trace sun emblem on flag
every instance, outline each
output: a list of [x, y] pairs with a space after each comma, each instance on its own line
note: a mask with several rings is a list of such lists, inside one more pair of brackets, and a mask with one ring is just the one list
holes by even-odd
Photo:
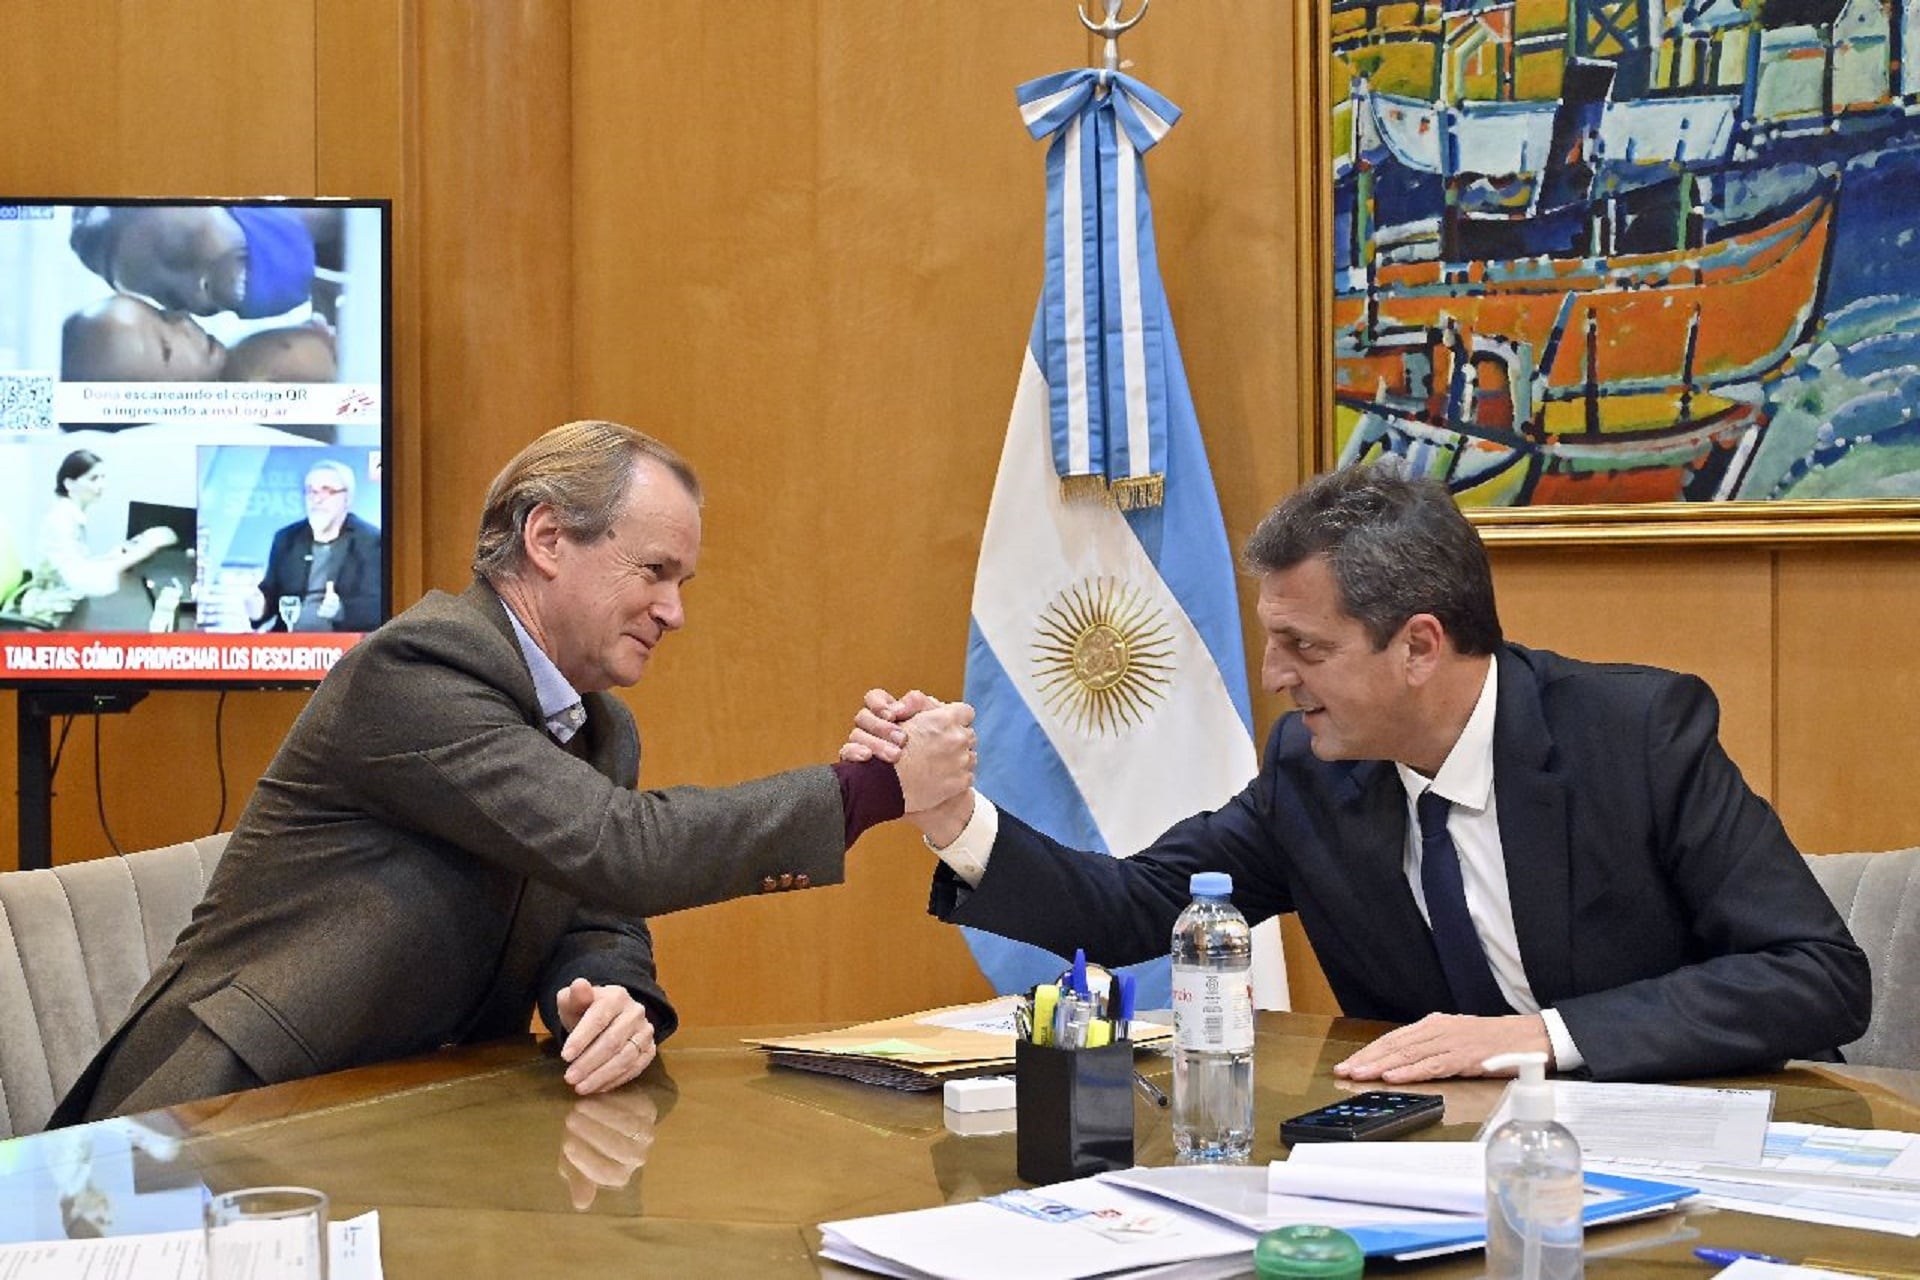
[[1116, 734], [1141, 721], [1167, 694], [1173, 671], [1173, 631], [1150, 595], [1113, 577], [1086, 579], [1059, 594], [1042, 612], [1035, 641], [1033, 663], [1041, 697], [1050, 711], [1082, 733]]

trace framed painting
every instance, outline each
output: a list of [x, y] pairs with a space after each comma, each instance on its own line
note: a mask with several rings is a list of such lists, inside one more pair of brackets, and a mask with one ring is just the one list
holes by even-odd
[[1301, 0], [1296, 60], [1303, 333], [1301, 418], [1309, 471], [1397, 454], [1413, 472], [1442, 479], [1490, 539], [1523, 541], [1920, 538], [1920, 0]]

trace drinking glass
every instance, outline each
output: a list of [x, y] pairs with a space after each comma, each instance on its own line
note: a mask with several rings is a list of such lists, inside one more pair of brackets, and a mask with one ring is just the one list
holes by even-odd
[[302, 603], [302, 596], [290, 594], [279, 596], [277, 603], [278, 614], [286, 630], [292, 631], [300, 615]]
[[278, 1186], [241, 1189], [212, 1197], [205, 1209], [206, 1280], [327, 1280], [327, 1196], [309, 1188]]

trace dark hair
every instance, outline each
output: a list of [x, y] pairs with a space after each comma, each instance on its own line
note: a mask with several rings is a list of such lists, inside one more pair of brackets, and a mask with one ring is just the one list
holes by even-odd
[[636, 463], [649, 457], [666, 468], [698, 503], [702, 496], [699, 481], [691, 466], [663, 442], [630, 427], [606, 421], [588, 420], [569, 423], [546, 432], [507, 464], [492, 483], [484, 504], [472, 568], [477, 575], [489, 578], [517, 572], [524, 564], [524, 528], [532, 509], [544, 503], [556, 511], [566, 535], [578, 543], [592, 542], [606, 535], [620, 514], [630, 489]]
[[82, 477], [102, 463], [102, 459], [96, 454], [87, 450], [77, 450], [68, 454], [57, 469], [54, 484], [54, 492], [61, 497], [69, 496], [66, 486], [72, 481]]
[[1437, 617], [1459, 653], [1491, 654], [1503, 641], [1484, 544], [1439, 481], [1406, 478], [1396, 462], [1351, 466], [1315, 477], [1280, 502], [1265, 517], [1246, 544], [1242, 559], [1249, 571], [1260, 574], [1289, 569], [1313, 555], [1326, 555], [1345, 612], [1363, 625], [1377, 648], [1383, 648], [1411, 616], [1424, 613]]

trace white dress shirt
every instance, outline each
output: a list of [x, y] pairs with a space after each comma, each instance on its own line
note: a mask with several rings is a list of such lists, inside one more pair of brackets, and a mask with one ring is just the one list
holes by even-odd
[[1405, 792], [1407, 835], [1403, 853], [1403, 870], [1422, 916], [1431, 923], [1421, 874], [1422, 843], [1416, 805], [1421, 794], [1430, 789], [1452, 803], [1446, 828], [1457, 850], [1468, 911], [1500, 992], [1517, 1013], [1540, 1013], [1552, 1044], [1555, 1071], [1572, 1071], [1585, 1063], [1557, 1011], [1540, 1008], [1524, 971], [1513, 915], [1496, 802], [1493, 753], [1499, 664], [1490, 660], [1482, 690], [1461, 734], [1432, 780], [1405, 764], [1395, 763]]

